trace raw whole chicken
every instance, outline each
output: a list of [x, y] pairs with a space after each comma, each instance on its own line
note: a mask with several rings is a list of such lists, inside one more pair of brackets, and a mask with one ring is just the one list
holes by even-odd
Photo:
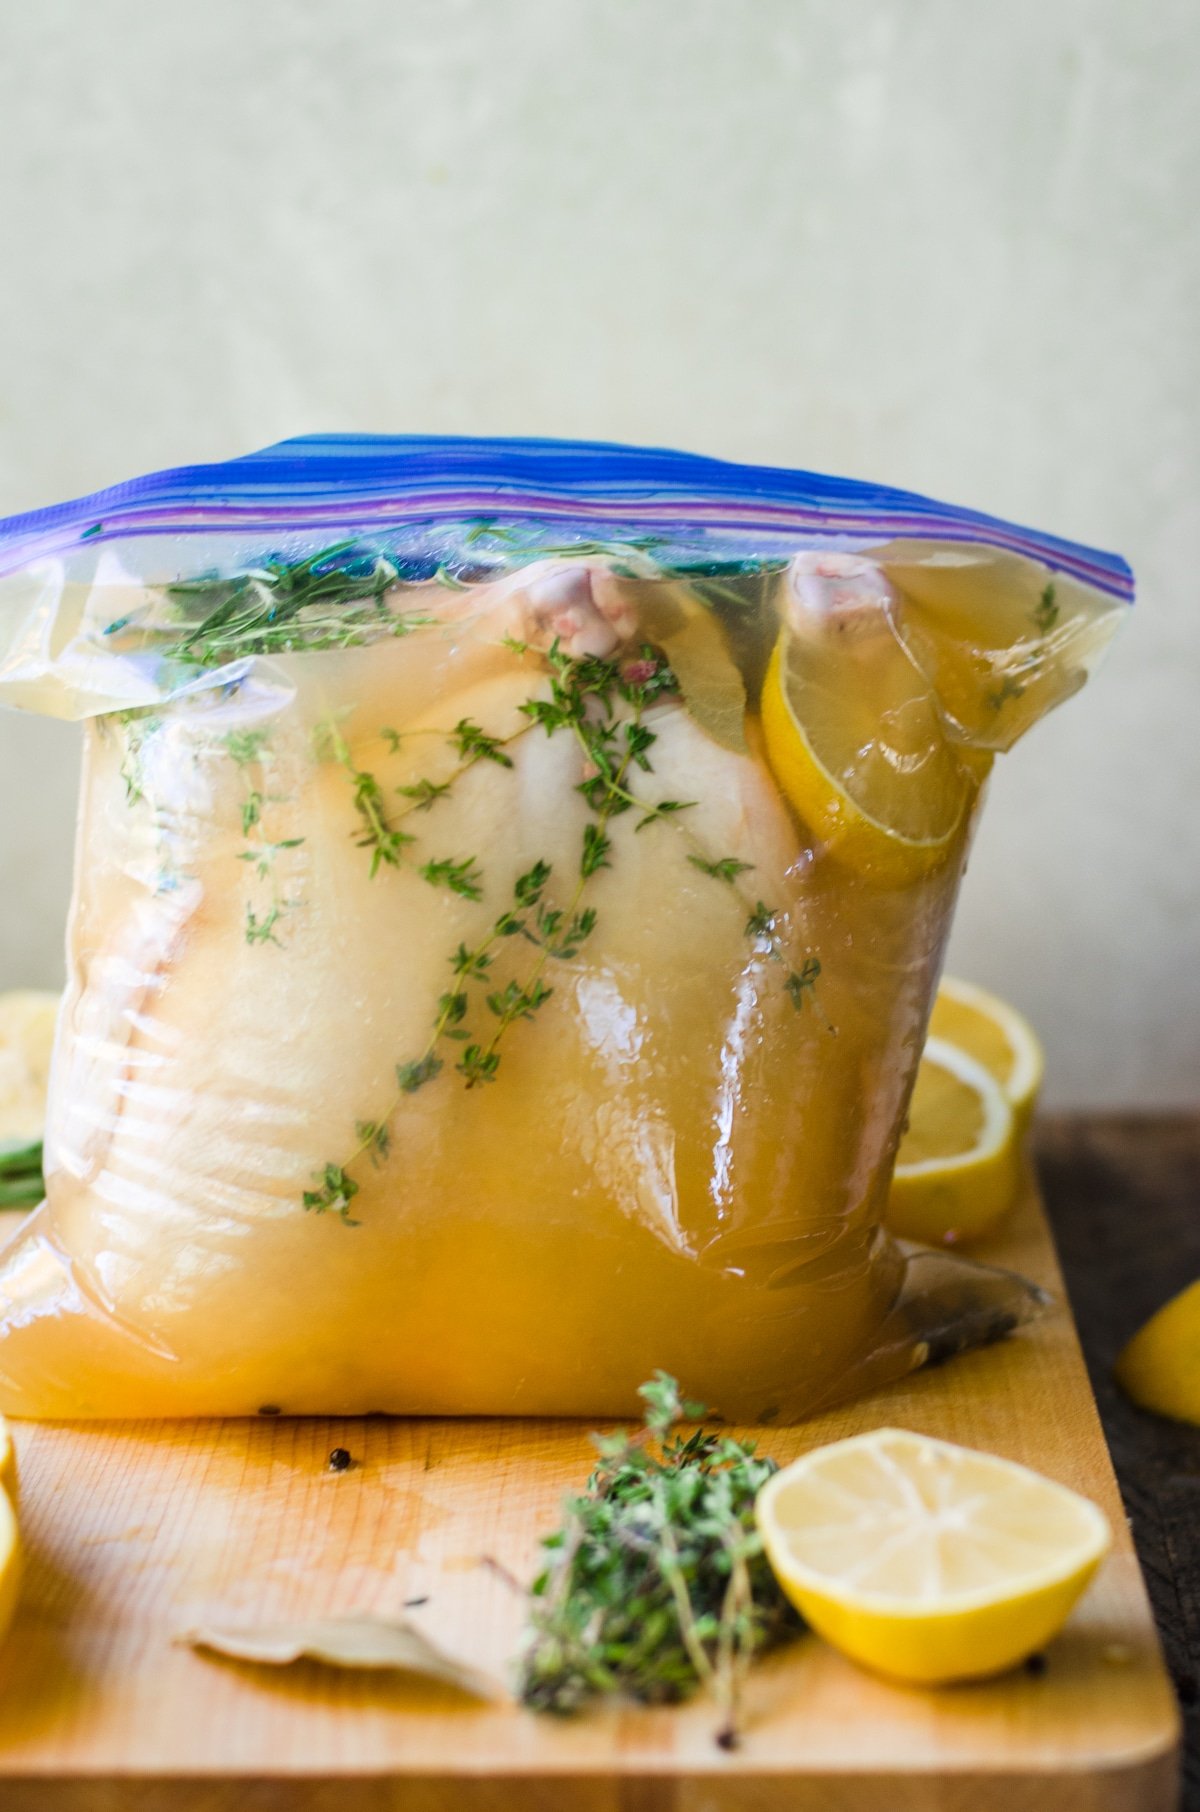
[[321, 1412], [624, 1414], [659, 1366], [729, 1416], [795, 1415], [851, 1384], [899, 1292], [904, 1262], [879, 1229], [880, 1210], [962, 854], [903, 891], [874, 888], [830, 867], [781, 798], [720, 628], [675, 585], [620, 577], [598, 561], [551, 561], [465, 592], [421, 588], [411, 634], [367, 646], [274, 656], [236, 683], [90, 726], [70, 964], [51, 1103], [47, 1201], [7, 1253], [0, 1274], [0, 1404], [10, 1413], [50, 1417]]

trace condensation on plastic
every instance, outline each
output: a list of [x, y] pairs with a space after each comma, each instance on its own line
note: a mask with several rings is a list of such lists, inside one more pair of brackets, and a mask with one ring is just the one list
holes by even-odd
[[[893, 1243], [880, 1221], [975, 813], [967, 808], [938, 859], [903, 877], [851, 862], [799, 818], [768, 765], [758, 715], [763, 676], [779, 632], [818, 637], [837, 692], [868, 638], [883, 636], [901, 673], [854, 760], [899, 770], [933, 746], [981, 785], [990, 758], [1084, 681], [1132, 588], [1119, 560], [897, 492], [659, 453], [546, 442], [298, 441], [228, 465], [163, 474], [0, 526], [0, 702], [88, 721], [66, 995], [55, 1049], [46, 1144], [47, 1198], [0, 1257], [0, 1409], [40, 1417], [287, 1413], [628, 1413], [656, 1367], [732, 1418], [794, 1417], [1021, 1325], [1044, 1301], [1023, 1279]], [[580, 852], [595, 818], [594, 765], [571, 728], [539, 724], [555, 660], [594, 657], [633, 685], [670, 667], [678, 681], [639, 712], [652, 740], [623, 776], [635, 806], [607, 818], [607, 860], [580, 883]], [[504, 1029], [495, 1079], [468, 1088], [456, 1065], [496, 1028], [506, 986], [540, 979], [550, 996]], [[548, 933], [533, 904], [485, 945], [486, 975], [456, 966], [514, 911], [517, 879], [546, 863], [540, 908], [564, 916]], [[336, 579], [289, 616], [288, 570]], [[584, 909], [596, 920], [561, 956], [542, 946]], [[462, 740], [465, 724], [492, 741], [498, 760]], [[457, 989], [468, 996], [461, 1022], [444, 1011]], [[619, 747], [635, 710], [617, 699]]]

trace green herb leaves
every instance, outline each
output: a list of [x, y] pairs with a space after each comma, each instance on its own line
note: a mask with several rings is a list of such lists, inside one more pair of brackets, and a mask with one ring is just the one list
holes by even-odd
[[590, 879], [600, 868], [609, 866], [608, 856], [612, 846], [611, 840], [601, 825], [589, 823], [584, 829], [580, 865], [580, 875], [582, 879]]
[[539, 860], [525, 873], [518, 877], [514, 887], [514, 899], [517, 906], [526, 911], [539, 903], [552, 871], [549, 863]]
[[[398, 1065], [396, 1071], [397, 1084], [402, 1094], [413, 1094], [439, 1074], [443, 1066], [442, 1060], [431, 1052], [427, 1052], [420, 1058], [410, 1063]], [[457, 1000], [465, 997], [453, 997]]]
[[991, 690], [985, 695], [987, 704], [991, 710], [998, 712], [1007, 702], [1018, 699], [1024, 694], [1025, 686], [1012, 674], [1006, 673], [1002, 677], [999, 685]]
[[512, 759], [505, 753], [501, 740], [490, 736], [469, 719], [463, 718], [456, 724], [452, 736], [461, 760], [468, 765], [479, 760], [488, 760], [506, 768], [513, 768]]
[[747, 920], [745, 930], [747, 936], [756, 940], [769, 940], [773, 938], [777, 915], [775, 910], [759, 900]]
[[427, 617], [407, 617], [390, 609], [386, 594], [401, 580], [397, 565], [382, 556], [365, 554], [351, 541], [345, 541], [299, 561], [267, 560], [263, 565], [226, 578], [209, 576], [170, 585], [166, 592], [184, 619], [180, 654], [203, 665], [216, 665], [240, 656], [359, 645], [382, 634], [401, 635], [433, 620]]
[[[786, 960], [784, 942], [779, 930], [780, 913], [759, 899], [745, 923], [745, 935], [753, 942], [756, 953], [781, 964]], [[830, 1033], [834, 1034], [836, 1029], [821, 1012], [817, 1003], [816, 984], [822, 970], [821, 960], [814, 954], [808, 954], [803, 960], [799, 969], [790, 968], [782, 986], [798, 1012], [802, 1010], [806, 1002], [811, 1002]]]
[[224, 739], [224, 745], [231, 758], [237, 766], [243, 767], [259, 760], [269, 741], [269, 732], [263, 729], [229, 732]]
[[694, 853], [687, 856], [688, 861], [702, 872], [711, 877], [732, 885], [740, 874], [752, 871], [753, 865], [731, 857], [709, 860], [702, 856]]
[[132, 708], [115, 714], [115, 720], [124, 741], [124, 752], [119, 772], [125, 786], [126, 805], [133, 806], [144, 799], [146, 780], [144, 761], [144, 747], [163, 726], [163, 719], [155, 714]]
[[354, 808], [361, 821], [360, 833], [356, 839], [357, 846], [370, 851], [370, 874], [373, 879], [382, 866], [399, 867], [405, 847], [416, 841], [411, 835], [396, 828], [389, 822], [388, 807], [382, 787], [374, 774], [357, 766], [345, 738], [335, 723], [327, 719], [318, 728], [315, 738], [317, 758], [335, 760], [343, 767], [352, 782]]
[[457, 1072], [464, 1077], [467, 1087], [471, 1088], [494, 1080], [500, 1064], [499, 1053], [492, 1048], [473, 1043], [466, 1047], [462, 1057], [456, 1066]]
[[448, 794], [451, 789], [450, 782], [436, 783], [424, 778], [411, 785], [402, 785], [396, 789], [398, 794], [412, 801], [416, 810], [427, 811], [442, 797]]
[[40, 1202], [45, 1192], [43, 1173], [43, 1145], [40, 1139], [30, 1141], [19, 1139], [0, 1142], [0, 1209], [9, 1209], [31, 1207]]
[[[360, 1186], [342, 1167], [335, 1164], [326, 1164], [318, 1179], [319, 1188], [303, 1192], [304, 1209], [318, 1214], [331, 1213], [338, 1215], [349, 1226], [358, 1226], [358, 1222], [352, 1219], [349, 1212], [351, 1203]], [[378, 1136], [379, 1128], [374, 1126], [370, 1129], [373, 1138]]]
[[786, 991], [798, 1011], [802, 1009], [807, 998], [815, 998], [815, 986], [821, 972], [821, 962], [816, 956], [810, 956], [804, 960], [800, 970], [792, 970], [787, 977], [784, 984]]
[[1055, 582], [1049, 582], [1043, 589], [1036, 607], [1031, 614], [1031, 619], [1036, 630], [1042, 635], [1048, 635], [1057, 625], [1060, 614], [1060, 605], [1057, 599]]
[[529, 1636], [521, 1666], [520, 1696], [534, 1709], [562, 1714], [574, 1712], [596, 1695], [624, 1694], [647, 1703], [675, 1702], [707, 1683], [722, 1707], [718, 1741], [729, 1747], [737, 1741], [741, 1688], [747, 1667], [756, 1654], [798, 1632], [802, 1625], [780, 1590], [762, 1552], [752, 1513], [756, 1493], [777, 1468], [753, 1446], [700, 1428], [688, 1436], [671, 1434], [678, 1421], [702, 1419], [703, 1407], [682, 1401], [676, 1381], [661, 1372], [640, 1391], [648, 1406], [642, 1432], [595, 1438], [600, 1460], [583, 1494], [568, 1500], [563, 1526], [544, 1541], [550, 1565], [532, 1586]]
[[475, 901], [482, 899], [482, 873], [475, 865], [473, 858], [468, 857], [457, 861], [448, 858], [427, 861], [419, 870], [421, 877], [432, 885], [445, 887], [464, 898]]
[[263, 898], [248, 900], [245, 907], [244, 938], [252, 946], [270, 943], [282, 947], [276, 928], [284, 917], [298, 902], [285, 898], [280, 890], [276, 868], [277, 857], [302, 846], [306, 839], [299, 837], [270, 840], [263, 829], [264, 807], [281, 803], [264, 792], [261, 772], [257, 782], [251, 770], [260, 769], [269, 757], [270, 732], [259, 729], [229, 732], [223, 739], [223, 747], [244, 778], [245, 789], [241, 806], [241, 827], [248, 844], [237, 859], [250, 866], [258, 880], [267, 884]]

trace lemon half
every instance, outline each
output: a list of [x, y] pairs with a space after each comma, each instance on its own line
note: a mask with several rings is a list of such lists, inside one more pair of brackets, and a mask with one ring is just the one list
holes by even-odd
[[0, 1141], [33, 1141], [43, 1136], [49, 1069], [60, 995], [41, 991], [23, 990], [0, 995]]
[[909, 1109], [908, 1124], [898, 1152], [885, 1218], [893, 1233], [934, 1245], [979, 1237], [994, 1227], [1016, 1200], [1021, 1181], [1021, 1151], [1013, 1107], [996, 1077], [975, 1058], [948, 1040], [932, 1037], [927, 1040]]
[[1110, 1546], [1109, 1524], [1095, 1504], [1014, 1462], [914, 1433], [883, 1429], [816, 1449], [774, 1476], [760, 1492], [755, 1511], [767, 1554], [784, 1590], [812, 1627], [851, 1658], [876, 1672], [908, 1682], [938, 1684], [996, 1674], [1020, 1662], [1057, 1634]]

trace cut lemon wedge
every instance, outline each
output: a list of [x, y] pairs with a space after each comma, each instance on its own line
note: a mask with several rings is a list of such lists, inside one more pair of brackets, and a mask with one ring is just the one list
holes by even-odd
[[768, 761], [779, 787], [804, 824], [845, 864], [883, 885], [902, 884], [923, 875], [946, 857], [982, 778], [971, 774], [947, 739], [928, 686], [888, 631], [847, 642], [783, 629], [772, 655], [762, 689], [761, 722]]
[[928, 1026], [931, 1035], [955, 1045], [988, 1069], [1006, 1094], [1013, 1109], [1019, 1137], [1027, 1132], [1044, 1075], [1044, 1052], [1030, 1023], [1009, 1004], [978, 986], [949, 976], [943, 977]]
[[757, 1497], [757, 1521], [771, 1565], [790, 1599], [814, 1629], [851, 1658], [875, 1671], [910, 1683], [937, 1684], [1001, 1673], [1042, 1647], [1058, 1632], [1109, 1547], [1108, 1521], [1089, 1500], [1013, 1462], [913, 1433], [883, 1429], [816, 1449], [774, 1476]]
[[40, 1140], [43, 1132], [49, 1069], [60, 995], [41, 991], [23, 990], [0, 995], [0, 1142]]
[[902, 1237], [937, 1245], [978, 1237], [990, 1230], [1013, 1204], [1020, 1190], [1021, 1146], [1012, 1105], [996, 1077], [975, 1058], [947, 1040], [932, 1037], [927, 1040], [910, 1105], [907, 1128], [900, 1145], [885, 1218], [890, 1229]]
[[1161, 1307], [1122, 1350], [1115, 1367], [1117, 1380], [1130, 1398], [1141, 1407], [1171, 1418], [1200, 1426], [1200, 1278]]

